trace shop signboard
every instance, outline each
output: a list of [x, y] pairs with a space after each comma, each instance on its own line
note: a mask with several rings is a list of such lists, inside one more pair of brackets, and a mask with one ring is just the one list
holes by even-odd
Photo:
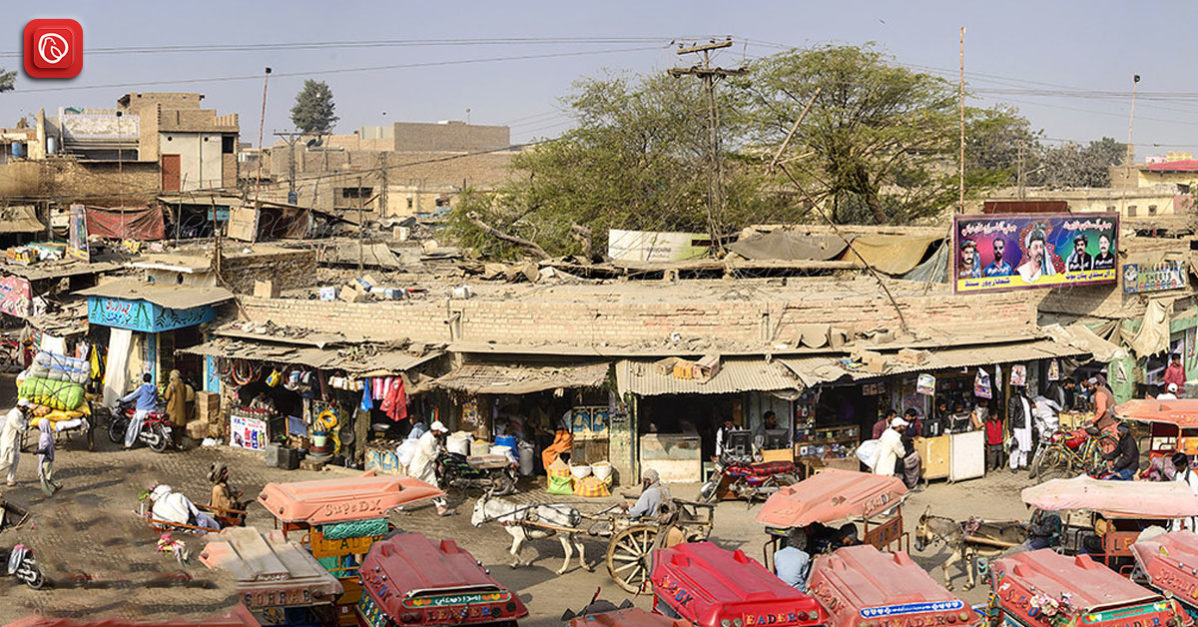
[[253, 450], [263, 450], [267, 443], [267, 426], [265, 421], [259, 419], [236, 415], [231, 415], [230, 420], [230, 446]]
[[1122, 269], [1124, 293], [1133, 293], [1150, 292], [1177, 289], [1183, 289], [1188, 287], [1188, 264], [1182, 260], [1168, 260], [1157, 263], [1145, 264], [1123, 264]]
[[0, 276], [0, 312], [19, 318], [28, 318], [32, 313], [32, 291], [30, 282], [25, 278], [12, 275]]
[[166, 308], [147, 301], [98, 296], [88, 296], [88, 320], [92, 324], [147, 333], [155, 333], [194, 326], [215, 320], [215, 311], [210, 305], [181, 309]]
[[80, 204], [72, 204], [70, 208], [67, 255], [72, 258], [86, 263], [90, 261], [90, 254], [88, 241], [87, 214], [85, 207]]
[[953, 229], [954, 257], [954, 289], [958, 292], [989, 292], [1022, 289], [1117, 283], [1118, 271], [1116, 259], [1118, 219], [1115, 213], [1086, 213], [1049, 215], [983, 215], [955, 216]]

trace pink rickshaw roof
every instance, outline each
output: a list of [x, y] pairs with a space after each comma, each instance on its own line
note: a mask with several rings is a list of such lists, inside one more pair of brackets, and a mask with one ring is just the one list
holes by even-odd
[[826, 469], [798, 483], [779, 490], [768, 498], [756, 518], [757, 523], [776, 528], [803, 527], [816, 522], [827, 523], [851, 517], [869, 518], [900, 505], [908, 491], [899, 478], [847, 470]]

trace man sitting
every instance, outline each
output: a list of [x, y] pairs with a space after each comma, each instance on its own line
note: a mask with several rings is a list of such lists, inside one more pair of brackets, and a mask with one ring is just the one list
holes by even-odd
[[633, 519], [644, 518], [648, 519], [655, 518], [660, 515], [663, 504], [668, 503], [670, 497], [668, 489], [662, 484], [658, 472], [653, 469], [645, 469], [642, 474], [642, 494], [630, 508], [627, 503], [622, 503], [621, 507], [627, 510], [628, 515]]
[[1111, 474], [1105, 478], [1115, 480], [1132, 480], [1138, 470], [1139, 456], [1138, 444], [1131, 435], [1129, 426], [1125, 423], [1119, 423], [1117, 429], [1119, 436], [1117, 447], [1112, 451], [1104, 455], [1103, 459], [1107, 461]]
[[215, 530], [221, 529], [219, 523], [209, 514], [200, 510], [184, 495], [173, 491], [169, 485], [159, 484], [152, 489], [149, 495], [149, 500], [153, 503], [151, 514], [154, 520], [193, 527], [200, 527]]
[[775, 574], [785, 583], [802, 592], [807, 592], [807, 579], [810, 571], [811, 557], [806, 551], [807, 543], [806, 533], [800, 527], [791, 530], [787, 538], [787, 546], [775, 552], [773, 556]]

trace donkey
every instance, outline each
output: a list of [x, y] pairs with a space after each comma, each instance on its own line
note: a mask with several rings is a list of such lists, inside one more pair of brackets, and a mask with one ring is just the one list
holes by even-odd
[[[506, 499], [496, 497], [489, 490], [479, 498], [474, 507], [470, 523], [476, 528], [489, 521], [498, 521], [512, 537], [510, 552], [514, 559], [511, 568], [529, 565], [530, 562], [522, 561], [519, 555], [524, 542], [530, 539], [541, 539], [555, 535], [556, 531], [527, 524], [531, 522], [541, 522], [560, 527], [577, 528], [583, 520], [582, 514], [574, 507], [564, 504], [542, 505], [521, 505]], [[562, 565], [556, 572], [559, 576], [567, 571], [575, 548], [578, 552], [580, 566], [590, 572], [595, 566], [586, 562], [584, 546], [576, 533], [563, 533], [558, 536], [566, 556]]]
[[1014, 549], [1027, 538], [1027, 527], [1017, 522], [987, 522], [974, 519], [961, 523], [946, 517], [932, 515], [930, 504], [920, 518], [915, 533], [915, 549], [921, 552], [932, 545], [943, 543], [949, 548], [950, 555], [942, 565], [945, 588], [953, 590], [948, 571], [950, 565], [961, 562], [968, 578], [965, 590], [972, 589], [975, 585], [974, 560], [978, 557], [992, 559]]

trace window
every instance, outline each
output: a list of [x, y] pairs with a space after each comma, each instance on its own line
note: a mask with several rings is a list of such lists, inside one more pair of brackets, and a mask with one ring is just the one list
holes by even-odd
[[1148, 214], [1151, 215], [1156, 215], [1157, 213], [1157, 205], [1149, 205], [1148, 208]]
[[413, 209], [414, 207], [414, 201], [411, 197], [407, 198], [407, 208], [409, 209]]
[[1115, 205], [1109, 205], [1105, 208], [1107, 212], [1117, 212], [1118, 210], [1117, 206]]
[[1190, 194], [1190, 184], [1177, 184], [1178, 194]]
[[367, 199], [371, 197], [372, 193], [372, 188], [368, 187], [347, 187], [341, 189], [341, 196], [345, 199]]
[[222, 136], [222, 154], [234, 154], [236, 149], [236, 137], [231, 135]]
[[1137, 213], [1137, 207], [1134, 205], [1128, 205], [1126, 211], [1127, 217], [1136, 217]]

